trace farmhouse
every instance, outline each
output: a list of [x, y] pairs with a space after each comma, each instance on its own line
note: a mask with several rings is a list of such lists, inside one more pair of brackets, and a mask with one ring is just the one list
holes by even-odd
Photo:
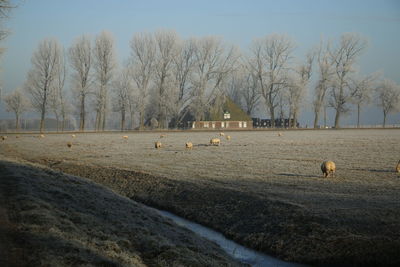
[[205, 115], [205, 120], [199, 121], [189, 121], [188, 124], [189, 128], [196, 129], [253, 129], [253, 122], [250, 116], [249, 116], [237, 105], [227, 96], [221, 96], [220, 98], [216, 98], [212, 104], [209, 112]]

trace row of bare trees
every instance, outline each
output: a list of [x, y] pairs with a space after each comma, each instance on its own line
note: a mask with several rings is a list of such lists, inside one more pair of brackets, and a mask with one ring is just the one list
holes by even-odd
[[[191, 38], [183, 41], [174, 31], [157, 31], [153, 33], [139, 33], [134, 35], [130, 43], [130, 55], [121, 68], [117, 64], [114, 40], [110, 33], [102, 32], [92, 40], [84, 35], [77, 38], [66, 52], [56, 40], [45, 40], [41, 42], [32, 57], [32, 67], [29, 73], [24, 87], [29, 97], [32, 107], [41, 114], [40, 130], [44, 130], [44, 117], [51, 111], [63, 131], [67, 115], [74, 112], [79, 118], [79, 129], [83, 131], [86, 127], [87, 115], [92, 112], [95, 116], [95, 130], [104, 130], [111, 113], [116, 111], [120, 114], [122, 130], [137, 126], [142, 129], [148, 121], [156, 121], [158, 128], [177, 127], [189, 113], [197, 120], [204, 120], [215, 98], [227, 94], [250, 115], [254, 115], [258, 107], [264, 107], [268, 112], [274, 128], [275, 118], [286, 116], [296, 122], [302, 109], [307, 106], [310, 98], [314, 113], [314, 127], [318, 126], [321, 114], [327, 107], [335, 109], [335, 127], [339, 127], [341, 117], [349, 111], [352, 104], [357, 107], [359, 126], [361, 109], [373, 99], [383, 110], [385, 124], [387, 114], [398, 109], [400, 98], [400, 90], [398, 85], [375, 74], [362, 77], [356, 71], [357, 60], [366, 47], [366, 41], [357, 34], [343, 34], [337, 42], [322, 41], [317, 47], [310, 49], [303, 60], [294, 58], [295, 43], [285, 35], [275, 34], [253, 40], [249, 50], [241, 53], [237, 47], [225, 44], [221, 38], [213, 37]], [[8, 97], [7, 106], [18, 115], [24, 110], [23, 99], [22, 91], [16, 91]], [[306, 97], [308, 92], [312, 97]], [[18, 105], [12, 103], [20, 101]]]

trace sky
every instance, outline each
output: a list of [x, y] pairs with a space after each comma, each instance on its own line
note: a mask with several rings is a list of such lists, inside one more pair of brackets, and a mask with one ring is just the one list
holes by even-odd
[[[220, 36], [227, 43], [239, 46], [245, 52], [252, 40], [274, 33], [285, 34], [292, 38], [296, 44], [295, 57], [301, 60], [307, 50], [318, 44], [321, 38], [334, 40], [338, 40], [341, 34], [349, 32], [357, 32], [368, 40], [368, 47], [360, 57], [357, 63], [361, 75], [379, 71], [383, 72], [385, 77], [391, 79], [400, 84], [400, 1], [396, 0], [264, 0], [204, 0], [200, 1], [178, 0], [163, 1], [159, 0], [136, 1], [132, 0], [26, 0], [18, 2], [19, 6], [14, 10], [5, 25], [12, 33], [0, 46], [7, 48], [0, 62], [1, 71], [0, 76], [3, 94], [23, 85], [27, 73], [31, 66], [31, 57], [39, 42], [46, 38], [57, 38], [66, 49], [79, 35], [86, 34], [93, 37], [105, 30], [111, 32], [115, 38], [119, 63], [125, 62], [129, 55], [129, 42], [135, 32], [151, 32], [161, 29], [175, 30], [182, 39], [212, 35]], [[368, 108], [364, 113], [363, 124], [379, 124], [382, 119], [382, 112], [376, 108]], [[312, 114], [309, 108], [303, 108], [300, 122], [311, 125]], [[354, 112], [343, 119], [343, 124], [355, 124]], [[389, 123], [400, 123], [400, 113], [389, 116]], [[4, 104], [0, 104], [0, 119], [10, 116], [5, 113]], [[333, 115], [329, 111], [329, 121], [333, 121]]]

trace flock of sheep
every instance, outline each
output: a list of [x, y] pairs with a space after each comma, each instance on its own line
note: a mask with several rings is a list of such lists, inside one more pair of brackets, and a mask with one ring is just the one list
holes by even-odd
[[[324, 161], [321, 165], [321, 170], [324, 176], [324, 177], [335, 176], [336, 168], [336, 164], [332, 161]], [[214, 138], [210, 139], [210, 145], [213, 146], [218, 146], [221, 144], [221, 137], [225, 137], [227, 141], [231, 140], [231, 136], [227, 135], [224, 135], [226, 134], [222, 132], [219, 134], [220, 138]], [[186, 149], [192, 150], [193, 146], [193, 142], [186, 142], [185, 145]], [[155, 144], [155, 149], [159, 149], [163, 147], [163, 145], [160, 141], [156, 141]], [[396, 172], [400, 174], [400, 159], [398, 163], [396, 166]], [[1, 141], [5, 141], [7, 138], [7, 136], [0, 136]], [[72, 142], [67, 142], [67, 147], [70, 148], [72, 147]], [[165, 138], [167, 134], [161, 134], [159, 139]], [[121, 136], [124, 140], [128, 140], [128, 135]], [[284, 135], [280, 132], [278, 132], [278, 136], [282, 137]], [[41, 138], [43, 138], [46, 136], [42, 134], [37, 137]], [[76, 138], [76, 134], [72, 134], [71, 136], [72, 138]], [[14, 137], [19, 138], [18, 134]]]

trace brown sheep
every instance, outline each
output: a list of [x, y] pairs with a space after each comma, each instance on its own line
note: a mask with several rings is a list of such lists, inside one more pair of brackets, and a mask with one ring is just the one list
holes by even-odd
[[335, 163], [332, 161], [324, 161], [321, 165], [321, 169], [324, 175], [324, 177], [328, 177], [331, 173], [333, 177], [335, 175], [336, 167]]
[[212, 138], [210, 141], [210, 145], [215, 145], [219, 146], [220, 144], [220, 139], [218, 138]]
[[227, 135], [226, 138], [228, 141], [231, 140], [231, 136]]
[[161, 142], [157, 141], [156, 143], [155, 141], [155, 148], [158, 149], [162, 147], [162, 146]]
[[2, 136], [0, 137], [2, 141], [6, 140], [7, 138], [7, 136]]
[[126, 135], [122, 137], [123, 139], [127, 140], [128, 139], [128, 135], [127, 137]]
[[71, 148], [72, 147], [72, 143], [70, 142], [68, 142], [67, 145], [68, 148]]
[[278, 136], [281, 137], [283, 136], [283, 133], [279, 132], [278, 131]]
[[222, 132], [221, 131], [220, 136], [224, 136], [226, 135]]
[[185, 145], [187, 149], [192, 149], [193, 147], [193, 146], [192, 142], [187, 142]]
[[400, 173], [400, 159], [396, 167], [397, 174], [398, 173]]

